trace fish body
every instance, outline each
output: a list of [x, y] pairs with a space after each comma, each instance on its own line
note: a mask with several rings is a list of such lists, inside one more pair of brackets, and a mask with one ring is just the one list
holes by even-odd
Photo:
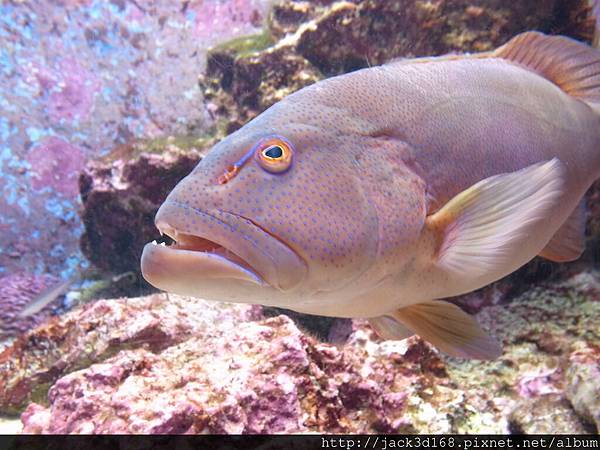
[[475, 290], [514, 271], [538, 254], [559, 261], [576, 259], [583, 249], [582, 196], [600, 174], [600, 52], [565, 38], [525, 32], [491, 54], [403, 60], [325, 80], [291, 94], [218, 144], [170, 194], [156, 216], [157, 227], [177, 242], [171, 247], [147, 244], [141, 261], [145, 279], [164, 290], [216, 300], [267, 304], [319, 315], [369, 318], [376, 331], [386, 338], [401, 339], [415, 332], [451, 355], [485, 359], [499, 355], [499, 347], [468, 315], [441, 299]]

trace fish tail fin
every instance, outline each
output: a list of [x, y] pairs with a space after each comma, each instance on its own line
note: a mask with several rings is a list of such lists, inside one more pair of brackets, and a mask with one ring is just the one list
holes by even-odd
[[[549, 36], [539, 32], [525, 32], [515, 37], [493, 52], [493, 56], [511, 61], [537, 73], [555, 84], [568, 94], [587, 103], [600, 114], [600, 49], [594, 48], [585, 44], [563, 36]], [[594, 0], [594, 9], [600, 9], [600, 0]]]

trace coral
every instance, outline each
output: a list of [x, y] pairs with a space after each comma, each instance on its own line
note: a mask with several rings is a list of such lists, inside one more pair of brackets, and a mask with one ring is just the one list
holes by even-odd
[[210, 2], [200, 1], [192, 1], [186, 8], [186, 12], [192, 12], [194, 18], [193, 33], [196, 38], [207, 40], [214, 40], [220, 37], [230, 35], [232, 31], [246, 30], [260, 26], [263, 20], [263, 15], [264, 3], [259, 0], [219, 0]]
[[139, 261], [143, 247], [146, 243], [160, 237], [154, 226], [154, 217], [160, 205], [178, 181], [190, 172], [200, 159], [204, 141], [196, 139], [185, 140], [173, 138], [159, 141], [159, 145], [153, 141], [143, 142], [120, 149], [104, 161], [90, 162], [80, 176], [80, 188], [83, 205], [82, 217], [85, 228], [85, 232], [81, 238], [81, 245], [83, 252], [91, 262], [100, 268], [120, 272], [131, 270], [139, 271]]
[[210, 324], [217, 323], [220, 330], [229, 330], [238, 322], [250, 320], [257, 315], [256, 307], [241, 305], [221, 305], [198, 300], [158, 294], [140, 299], [101, 300], [49, 321], [35, 330], [27, 333], [20, 337], [0, 355], [0, 411], [13, 412], [20, 409], [32, 399], [39, 400], [43, 398], [49, 386], [62, 375], [107, 358], [122, 349], [131, 347], [155, 350], [168, 347], [194, 336], [201, 337], [215, 332]]
[[34, 190], [39, 190], [49, 188], [67, 197], [74, 197], [79, 191], [78, 180], [80, 172], [84, 165], [85, 157], [82, 150], [78, 147], [70, 144], [62, 139], [54, 137], [49, 137], [39, 142], [39, 144], [31, 148], [27, 155], [27, 159], [32, 169], [31, 184]]
[[[49, 94], [48, 103], [48, 110], [51, 120], [55, 122], [79, 120], [84, 120], [88, 119], [93, 109], [95, 95], [101, 90], [101, 84], [98, 78], [90, 71], [82, 67], [78, 61], [74, 58], [66, 58], [60, 61], [60, 65], [57, 73], [49, 73], [46, 79], [40, 79], [40, 83]], [[60, 75], [62, 79], [54, 79], [55, 75]]]
[[[105, 301], [72, 312], [27, 334], [3, 354], [3, 404], [20, 394], [20, 401], [11, 404], [22, 407], [33, 397], [21, 417], [26, 433], [262, 433], [291, 432], [494, 433], [519, 432], [592, 433], [598, 405], [590, 394], [596, 391], [600, 293], [600, 272], [587, 270], [560, 282], [532, 288], [506, 305], [485, 306], [477, 315], [487, 329], [504, 341], [505, 353], [496, 361], [465, 361], [443, 356], [416, 336], [403, 341], [380, 341], [365, 321], [337, 321], [330, 333], [345, 343], [338, 345], [321, 342], [299, 328], [285, 315], [266, 318], [258, 307], [212, 303], [175, 296], [161, 296]], [[36, 367], [37, 375], [27, 367]]]
[[35, 275], [23, 273], [18, 273], [0, 277], [0, 340], [19, 335], [40, 324], [51, 315], [52, 309], [56, 306], [56, 302], [50, 303], [36, 314], [22, 318], [18, 316], [19, 312], [41, 293], [57, 284], [59, 280], [53, 276], [47, 275]]

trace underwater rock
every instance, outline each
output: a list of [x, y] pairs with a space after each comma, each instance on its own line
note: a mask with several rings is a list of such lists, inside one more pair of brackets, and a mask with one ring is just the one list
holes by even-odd
[[[563, 281], [532, 288], [508, 304], [484, 307], [478, 315], [484, 326], [504, 342], [504, 354], [495, 361], [467, 361], [446, 357], [416, 336], [403, 341], [381, 341], [365, 321], [338, 321], [334, 326], [340, 346], [322, 342], [301, 329], [285, 315], [264, 318], [260, 307], [214, 303], [165, 295], [107, 301], [71, 313], [49, 325], [34, 330], [2, 357], [3, 371], [16, 380], [16, 374], [35, 363], [35, 354], [45, 354], [45, 383], [30, 376], [30, 390], [37, 390], [34, 402], [29, 404], [22, 415], [25, 433], [260, 433], [293, 432], [502, 433], [517, 430], [528, 433], [546, 430], [576, 433], [594, 433], [589, 414], [597, 414], [597, 406], [588, 394], [597, 391], [595, 357], [600, 339], [600, 272], [589, 269]], [[100, 349], [100, 356], [89, 356], [84, 349]], [[20, 368], [8, 362], [26, 360]], [[46, 400], [41, 393], [50, 386]], [[154, 344], [149, 337], [160, 336]]]
[[578, 38], [589, 38], [593, 33], [593, 24], [586, 20], [587, 7], [584, 0], [546, 0], [534, 3], [520, 0], [508, 3], [501, 0], [446, 0], [433, 3], [402, 0], [377, 0], [323, 1], [316, 2], [285, 0], [274, 5], [263, 33], [234, 40], [214, 48], [208, 52], [206, 73], [200, 76], [200, 85], [213, 113], [225, 123], [221, 128], [224, 135], [230, 133], [286, 95], [322, 78], [384, 63], [397, 57], [432, 56], [455, 52], [476, 52], [492, 50], [520, 32], [533, 29], [551, 32], [562, 32]]
[[588, 211], [588, 218], [586, 227], [587, 245], [590, 250], [593, 261], [600, 262], [600, 179], [592, 185], [586, 196], [586, 203]]
[[57, 278], [49, 275], [37, 275], [20, 273], [3, 276], [0, 279], [0, 340], [16, 336], [40, 324], [51, 316], [52, 310], [56, 305], [56, 302], [50, 303], [37, 313], [26, 317], [19, 317], [18, 313], [24, 309], [37, 296], [46, 290], [56, 285], [59, 281]]
[[600, 341], [596, 340], [594, 344], [582, 342], [578, 342], [569, 358], [569, 364], [566, 375], [567, 379], [566, 395], [577, 412], [588, 421], [596, 426], [596, 429], [600, 431]]
[[[283, 42], [261, 51], [254, 51], [257, 47], [243, 46], [241, 38], [211, 50], [208, 54], [206, 74], [198, 78], [208, 104], [208, 108], [216, 118], [221, 118], [222, 124], [219, 131], [224, 136], [243, 126], [246, 122], [291, 93], [322, 78], [320, 72], [309, 62], [301, 56], [295, 53], [293, 45]], [[245, 38], [254, 45], [265, 45], [263, 35]]]
[[406, 432], [416, 430], [405, 412], [410, 408], [410, 396], [416, 388], [441, 389], [449, 383], [443, 372], [423, 371], [423, 367], [441, 365], [440, 359], [428, 346], [417, 340], [389, 345], [385, 351], [370, 349], [365, 331], [355, 334], [354, 343], [343, 349], [320, 343], [303, 333], [284, 315], [257, 322], [247, 322], [227, 331], [193, 338], [158, 354], [142, 349], [124, 351], [104, 362], [60, 378], [49, 391], [50, 413], [34, 403], [23, 414], [24, 432], [77, 433], [270, 433], [314, 431], [345, 432], [371, 431]]
[[202, 151], [207, 145], [205, 140], [191, 138], [169, 138], [158, 140], [138, 143], [119, 149], [105, 160], [89, 162], [79, 179], [81, 197], [83, 204], [82, 219], [85, 226], [85, 231], [81, 238], [81, 248], [86, 257], [97, 267], [117, 273], [132, 270], [138, 272], [141, 253], [144, 245], [160, 236], [154, 225], [154, 217], [160, 205], [178, 181], [190, 172], [201, 159]]
[[560, 395], [550, 394], [539, 397], [533, 400], [527, 399], [520, 400], [512, 412], [509, 418], [511, 432], [517, 434], [588, 434], [590, 431], [583, 424], [566, 399]]
[[148, 297], [114, 300], [101, 300], [52, 319], [39, 327], [21, 336], [0, 354], [0, 412], [14, 412], [23, 408], [29, 401], [44, 398], [49, 387], [57, 379], [65, 374], [112, 356], [123, 348], [136, 347], [155, 350], [165, 348], [195, 336], [202, 336], [206, 333], [214, 332], [215, 327], [227, 330], [239, 322], [252, 319], [261, 308], [245, 305], [221, 305], [200, 300], [159, 294]]

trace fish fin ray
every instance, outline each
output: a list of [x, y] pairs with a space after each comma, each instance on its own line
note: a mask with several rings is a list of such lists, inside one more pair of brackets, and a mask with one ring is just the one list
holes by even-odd
[[452, 356], [471, 359], [495, 359], [502, 354], [501, 344], [495, 339], [484, 332], [475, 318], [462, 311], [458, 306], [442, 300], [434, 300], [421, 303], [397, 310], [391, 314], [399, 322], [442, 351]]
[[402, 340], [411, 336], [415, 333], [390, 316], [380, 316], [368, 319], [370, 325], [379, 337], [386, 340]]
[[462, 286], [460, 291], [453, 295], [475, 289], [496, 280], [517, 269], [513, 256], [516, 251], [528, 243], [529, 237], [546, 218], [550, 210], [558, 201], [565, 189], [565, 166], [555, 157], [551, 161], [537, 163], [515, 172], [496, 175], [483, 180], [455, 196], [438, 211], [426, 219], [426, 227], [434, 235], [436, 248], [434, 256], [434, 265], [447, 275], [459, 280]]
[[[596, 49], [585, 44], [563, 36], [548, 36], [538, 31], [521, 33], [493, 52], [493, 56], [511, 61], [537, 73], [555, 84], [568, 94], [591, 104], [596, 108], [600, 108], [600, 50]], [[600, 12], [600, 0], [595, 0], [594, 12]]]
[[573, 261], [579, 258], [585, 249], [585, 239], [586, 211], [585, 202], [583, 199], [573, 212], [539, 255], [544, 258], [556, 262], [566, 262]]

